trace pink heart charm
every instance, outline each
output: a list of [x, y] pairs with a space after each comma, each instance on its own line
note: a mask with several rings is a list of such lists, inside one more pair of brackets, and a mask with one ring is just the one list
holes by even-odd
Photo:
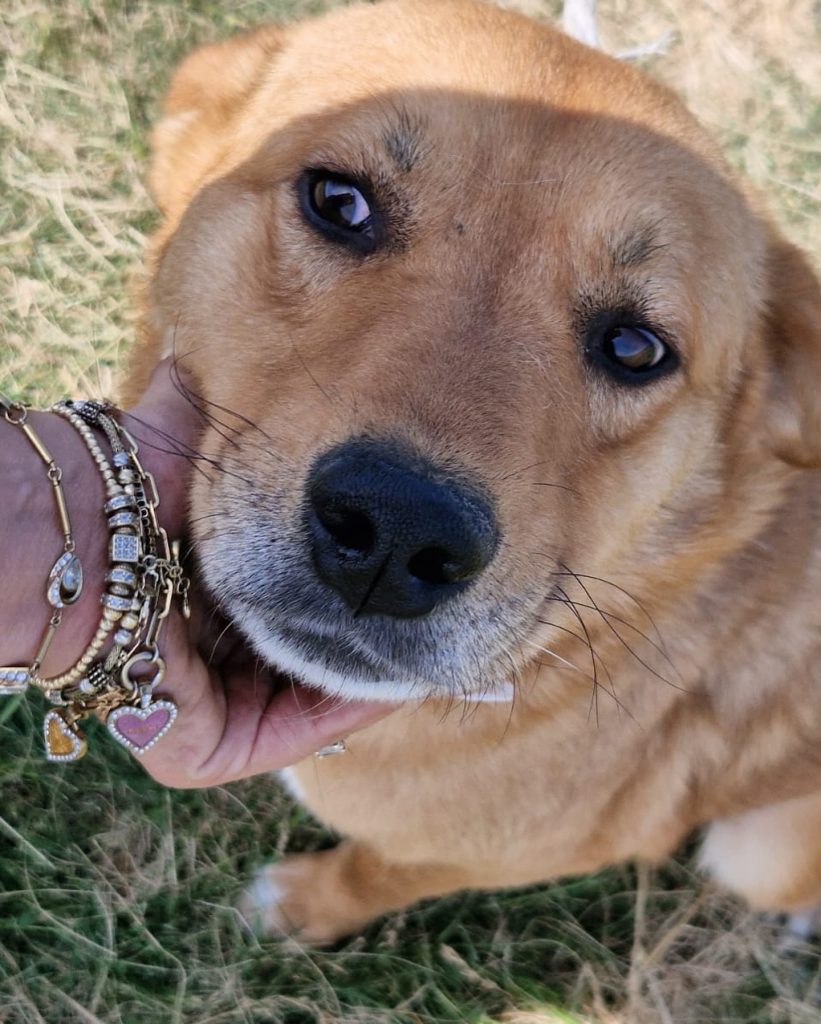
[[174, 703], [168, 700], [161, 700], [150, 703], [146, 708], [123, 706], [111, 711], [106, 720], [106, 726], [113, 737], [122, 745], [138, 756], [143, 754], [152, 747], [169, 731], [177, 716], [177, 709]]

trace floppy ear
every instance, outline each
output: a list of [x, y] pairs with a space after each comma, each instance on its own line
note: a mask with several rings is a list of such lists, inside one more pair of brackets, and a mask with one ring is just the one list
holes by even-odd
[[821, 285], [807, 258], [796, 246], [776, 238], [771, 245], [768, 260], [768, 277], [769, 297], [765, 323], [773, 370], [773, 383], [771, 395], [771, 434], [773, 449], [778, 457], [791, 464], [804, 468], [821, 468]]
[[170, 220], [177, 221], [193, 194], [225, 153], [230, 143], [232, 125], [250, 97], [273, 57], [282, 47], [286, 30], [273, 24], [220, 43], [204, 46], [187, 57], [174, 74], [163, 108], [163, 116], [152, 133], [152, 162], [149, 174], [149, 186], [160, 209]]

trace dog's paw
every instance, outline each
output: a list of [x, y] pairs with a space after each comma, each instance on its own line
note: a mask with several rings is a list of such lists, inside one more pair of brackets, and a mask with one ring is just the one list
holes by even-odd
[[261, 937], [293, 937], [303, 942], [318, 944], [329, 943], [356, 930], [362, 924], [362, 917], [354, 912], [348, 897], [333, 884], [333, 873], [328, 870], [328, 861], [334, 850], [318, 854], [304, 854], [288, 856], [278, 863], [265, 866], [257, 872], [252, 882], [241, 895], [236, 905], [243, 920], [252, 932]]
[[280, 906], [285, 889], [278, 877], [278, 869], [282, 865], [267, 865], [256, 872], [251, 883], [243, 890], [236, 903], [236, 908], [249, 931], [259, 936], [285, 936], [293, 931]]

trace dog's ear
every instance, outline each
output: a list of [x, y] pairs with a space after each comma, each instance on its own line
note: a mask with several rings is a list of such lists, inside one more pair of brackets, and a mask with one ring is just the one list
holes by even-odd
[[765, 323], [773, 372], [770, 405], [771, 426], [770, 435], [775, 453], [786, 462], [804, 468], [821, 468], [821, 285], [807, 258], [798, 248], [777, 237], [770, 245], [768, 260], [768, 302]]
[[191, 197], [209, 173], [220, 161], [230, 143], [232, 125], [250, 97], [273, 57], [283, 46], [286, 30], [273, 24], [219, 43], [204, 46], [187, 57], [174, 74], [164, 105], [163, 116], [152, 133], [152, 161], [149, 176], [149, 186], [162, 212], [173, 222], [178, 219]]

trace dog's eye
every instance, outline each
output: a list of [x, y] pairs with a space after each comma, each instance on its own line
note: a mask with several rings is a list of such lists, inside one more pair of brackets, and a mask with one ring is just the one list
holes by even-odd
[[366, 231], [372, 220], [370, 208], [362, 193], [354, 184], [341, 178], [326, 177], [317, 179], [313, 184], [311, 191], [311, 202], [316, 215], [336, 226], [358, 232]]
[[588, 358], [618, 380], [628, 383], [643, 383], [673, 370], [678, 364], [678, 358], [673, 349], [648, 327], [619, 323], [611, 313], [603, 323], [596, 324], [589, 330], [586, 351]]
[[668, 347], [654, 334], [645, 328], [618, 326], [608, 331], [603, 340], [602, 351], [607, 358], [626, 370], [636, 373], [642, 373], [659, 366], [668, 354]]
[[303, 177], [299, 188], [303, 213], [311, 224], [333, 239], [344, 243], [364, 252], [372, 251], [376, 244], [375, 216], [364, 189], [348, 177], [328, 171], [318, 170], [307, 172]]

